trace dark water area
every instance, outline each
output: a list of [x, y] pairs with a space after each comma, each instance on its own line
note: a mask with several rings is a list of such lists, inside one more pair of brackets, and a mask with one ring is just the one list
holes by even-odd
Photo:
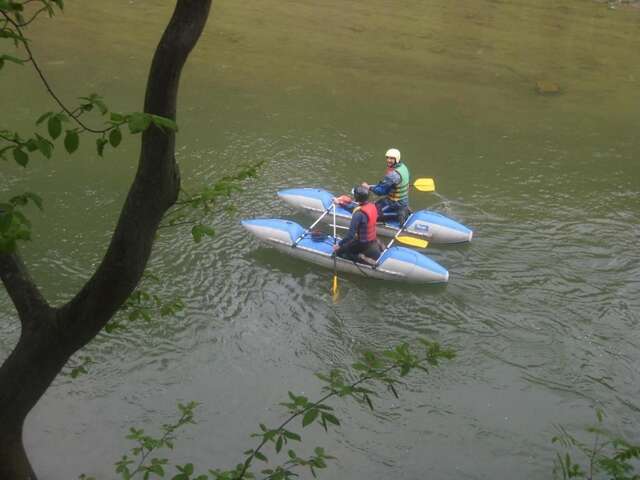
[[[149, 267], [161, 280], [153, 290], [165, 298], [182, 297], [187, 308], [175, 317], [136, 324], [123, 333], [101, 335], [83, 353], [94, 358], [89, 374], [73, 380], [60, 377], [29, 417], [25, 439], [35, 467], [44, 479], [69, 479], [85, 473], [111, 479], [114, 463], [126, 449], [125, 434], [133, 424], [151, 430], [174, 415], [176, 401], [199, 400], [198, 421], [177, 444], [175, 458], [206, 468], [228, 468], [240, 461], [259, 422], [276, 425], [285, 417], [277, 405], [289, 390], [315, 397], [322, 387], [312, 373], [352, 363], [362, 348], [386, 348], [422, 335], [457, 349], [458, 358], [428, 375], [410, 375], [398, 399], [383, 393], [374, 412], [340, 401], [332, 403], [343, 423], [336, 433], [304, 432], [304, 439], [338, 456], [325, 478], [415, 479], [551, 478], [554, 423], [576, 431], [595, 420], [594, 406], [605, 408], [608, 426], [638, 443], [640, 420], [640, 202], [639, 130], [640, 80], [640, 11], [631, 4], [589, 2], [495, 1], [427, 2], [409, 1], [215, 2], [207, 29], [186, 68], [180, 91], [178, 153], [185, 189], [196, 189], [248, 163], [265, 160], [259, 176], [231, 199], [237, 210], [216, 212], [207, 222], [217, 230], [214, 239], [194, 245], [188, 229], [161, 232]], [[289, 218], [308, 224], [313, 220], [292, 211], [275, 196], [278, 189], [312, 185], [343, 193], [358, 181], [376, 181], [384, 169], [384, 150], [399, 147], [415, 177], [435, 177], [436, 194], [411, 192], [412, 207], [435, 209], [474, 228], [474, 241], [466, 246], [431, 246], [426, 253], [451, 271], [450, 283], [442, 288], [395, 285], [344, 275], [340, 302], [334, 306], [329, 295], [332, 273], [264, 248], [244, 232], [238, 221], [255, 216]], [[27, 170], [4, 164], [0, 192], [6, 196], [29, 188], [45, 198], [45, 214], [31, 213], [36, 238], [22, 249], [26, 260], [51, 303], [63, 303], [88, 278], [102, 255], [135, 167], [139, 142], [133, 136], [102, 159], [86, 144], [74, 155], [33, 162]], [[141, 109], [147, 69], [158, 38], [171, 12], [168, 1], [67, 2], [64, 15], [33, 26], [34, 51], [63, 99], [100, 91], [117, 112]], [[26, 130], [42, 111], [53, 108], [32, 72], [14, 68], [0, 77], [0, 102]], [[7, 356], [19, 333], [13, 308], [4, 291], [0, 295], [0, 360]]]

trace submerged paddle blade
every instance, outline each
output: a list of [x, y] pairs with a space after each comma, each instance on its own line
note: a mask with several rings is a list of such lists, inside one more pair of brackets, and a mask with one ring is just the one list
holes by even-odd
[[433, 178], [419, 178], [412, 184], [417, 190], [425, 192], [431, 192], [435, 191], [435, 183]]
[[396, 240], [404, 244], [419, 248], [427, 248], [428, 244], [429, 243], [425, 240], [419, 239], [414, 237], [406, 236], [397, 236]]
[[337, 274], [334, 274], [333, 279], [331, 291], [334, 303], [337, 302], [338, 298], [338, 279]]

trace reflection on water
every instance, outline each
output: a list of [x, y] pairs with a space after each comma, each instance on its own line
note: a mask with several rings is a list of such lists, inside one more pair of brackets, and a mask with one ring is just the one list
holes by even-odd
[[[123, 451], [122, 439], [129, 426], [160, 424], [178, 400], [200, 400], [199, 424], [186, 435], [180, 459], [204, 466], [227, 467], [238, 460], [258, 422], [274, 423], [282, 417], [276, 405], [291, 390], [314, 396], [320, 388], [311, 373], [352, 362], [360, 348], [382, 348], [423, 335], [456, 347], [459, 358], [442, 369], [408, 378], [399, 401], [383, 394], [373, 414], [348, 404], [335, 403], [343, 422], [339, 434], [305, 433], [305, 437], [339, 455], [328, 476], [348, 478], [421, 478], [429, 470], [434, 478], [504, 478], [517, 468], [523, 478], [550, 478], [552, 423], [577, 426], [592, 422], [594, 403], [605, 407], [614, 426], [638, 438], [640, 255], [636, 246], [640, 225], [637, 117], [640, 71], [637, 61], [639, 12], [583, 1], [564, 2], [466, 1], [436, 5], [425, 2], [262, 2], [244, 3], [218, 2], [204, 37], [189, 64], [181, 95], [179, 153], [185, 187], [196, 189], [247, 162], [267, 160], [258, 179], [246, 181], [244, 192], [233, 197], [237, 212], [219, 211], [209, 219], [217, 234], [213, 240], [194, 245], [187, 230], [162, 231], [149, 268], [162, 278], [159, 294], [167, 298], [182, 297], [188, 307], [175, 318], [136, 325], [123, 334], [102, 336], [87, 349], [96, 361], [90, 375], [74, 381], [60, 378], [30, 417], [26, 437], [36, 468], [51, 478], [69, 479], [83, 472], [109, 477], [110, 465]], [[399, 147], [415, 176], [435, 176], [438, 194], [412, 193], [412, 206], [437, 210], [475, 228], [474, 242], [468, 246], [433, 247], [427, 252], [452, 273], [447, 287], [391, 285], [350, 276], [341, 277], [342, 301], [333, 306], [328, 293], [332, 274], [260, 246], [239, 226], [239, 219], [261, 215], [311, 222], [279, 202], [274, 192], [288, 186], [320, 186], [341, 193], [360, 180], [374, 181], [384, 169], [382, 154], [391, 145]], [[33, 215], [38, 237], [24, 251], [35, 275], [54, 304], [64, 301], [86, 279], [101, 256], [132, 171], [137, 147], [135, 138], [104, 160], [95, 158], [88, 147], [76, 158], [37, 163], [24, 174], [10, 166], [0, 185], [3, 194], [29, 187], [46, 197], [47, 215]], [[64, 94], [72, 99], [79, 84], [102, 91], [123, 111], [139, 106], [150, 49], [170, 12], [164, 2], [149, 16], [147, 2], [103, 2], [92, 6], [69, 4], [64, 17], [42, 24], [34, 38], [47, 70]], [[19, 333], [4, 293], [0, 305], [0, 356], [6, 355]], [[24, 105], [2, 93], [3, 106], [19, 106], [16, 121], [28, 124], [41, 104]], [[542, 95], [535, 90], [538, 80], [559, 85], [560, 94]], [[84, 38], [55, 34], [62, 26], [74, 28]], [[26, 75], [18, 82], [30, 91], [39, 87]]]

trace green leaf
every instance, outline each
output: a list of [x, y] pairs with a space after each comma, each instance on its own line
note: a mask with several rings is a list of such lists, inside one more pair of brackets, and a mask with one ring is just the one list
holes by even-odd
[[196, 224], [198, 225], [193, 226], [191, 232], [194, 240], [197, 244], [205, 237], [203, 236], [208, 236], [213, 237], [215, 233], [214, 229], [201, 224]]
[[301, 441], [301, 436], [296, 433], [287, 430], [283, 430], [283, 432], [284, 436], [288, 439], [299, 441]]
[[98, 98], [94, 98], [93, 100], [93, 104], [95, 104], [98, 108], [99, 109], [101, 114], [104, 115], [108, 112], [108, 109], [105, 104], [102, 100]]
[[279, 436], [276, 442], [275, 448], [277, 453], [279, 453], [281, 450], [283, 445], [284, 439], [283, 441], [283, 436]]
[[10, 199], [10, 203], [14, 206], [25, 206], [28, 202], [28, 198], [24, 195], [18, 195], [16, 196], [15, 196]]
[[117, 147], [121, 142], [122, 138], [122, 134], [119, 128], [115, 128], [110, 132], [109, 137], [109, 141], [112, 147]]
[[164, 476], [164, 471], [161, 465], [157, 463], [155, 463], [148, 467], [148, 469], [149, 471], [154, 473], [159, 476]]
[[323, 413], [322, 416], [326, 421], [335, 425], [340, 425], [340, 423], [338, 419], [333, 415], [328, 413]]
[[77, 150], [79, 143], [79, 136], [76, 130], [67, 130], [66, 135], [64, 141], [65, 148], [69, 154], [70, 154]]
[[2, 211], [0, 214], [0, 233], [7, 231], [11, 224], [13, 219], [13, 215], [10, 213], [6, 211]]
[[35, 144], [36, 148], [47, 158], [51, 158], [53, 148], [53, 144], [47, 139], [38, 134], [34, 134], [36, 135]]
[[29, 158], [28, 154], [18, 147], [16, 147], [13, 151], [13, 156], [15, 161], [20, 165], [24, 167], [28, 164]]
[[153, 123], [160, 128], [169, 130], [173, 131], [177, 131], [178, 129], [176, 122], [172, 119], [152, 114], [150, 116]]
[[96, 139], [97, 152], [99, 156], [103, 156], [104, 146], [109, 142], [104, 138], [100, 138]]
[[2, 55], [0, 55], [0, 59], [4, 62], [5, 60], [10, 61], [14, 63], [19, 64], [21, 65], [25, 63], [25, 61], [19, 58], [4, 54]]
[[37, 119], [36, 124], [37, 125], [39, 125], [53, 114], [53, 112], [46, 112]]
[[29, 152], [34, 152], [32, 151], [38, 150], [38, 145], [36, 140], [32, 138], [28, 140], [27, 141], [24, 145]]
[[130, 132], [131, 134], [139, 133], [147, 129], [151, 122], [151, 118], [150, 115], [138, 112], [137, 112], [130, 115], [127, 120]]
[[302, 424], [303, 428], [310, 424], [317, 418], [319, 411], [319, 410], [315, 408], [311, 408], [313, 409], [308, 410], [303, 417]]
[[123, 123], [125, 120], [125, 116], [121, 114], [115, 112], [111, 112], [110, 116], [110, 120], [113, 122], [118, 123]]
[[39, 210], [43, 211], [43, 203], [42, 198], [38, 195], [34, 193], [30, 192], [25, 192], [24, 196], [31, 200], [38, 208]]
[[266, 456], [260, 452], [258, 451], [257, 450], [254, 454], [255, 457], [260, 460], [264, 462], [268, 462], [268, 460]]
[[54, 115], [49, 117], [48, 122], [48, 132], [52, 139], [55, 139], [59, 137], [62, 131], [62, 124], [59, 115]]

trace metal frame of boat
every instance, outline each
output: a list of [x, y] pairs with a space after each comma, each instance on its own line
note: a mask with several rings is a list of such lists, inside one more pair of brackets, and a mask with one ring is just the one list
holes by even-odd
[[[473, 235], [473, 231], [460, 223], [439, 213], [427, 210], [419, 210], [411, 214], [405, 224], [403, 231], [410, 234], [423, 238], [434, 244], [453, 244], [471, 242]], [[290, 188], [278, 192], [278, 196], [289, 205], [297, 209], [316, 215], [324, 212], [331, 207], [335, 195], [325, 190], [316, 188]], [[390, 237], [395, 236], [401, 226], [396, 222], [378, 223], [377, 230], [378, 235]], [[339, 228], [349, 227], [352, 212], [339, 206], [336, 209], [336, 223]], [[324, 222], [331, 223], [331, 217], [325, 217]]]
[[[404, 247], [394, 246], [383, 252], [375, 266], [368, 265], [338, 257], [335, 266], [340, 271], [356, 274], [372, 278], [417, 283], [447, 283], [449, 278], [449, 272], [439, 264], [421, 253]], [[328, 235], [319, 241], [313, 238], [302, 226], [289, 220], [268, 218], [243, 220], [242, 225], [260, 240], [291, 256], [303, 259], [326, 268], [334, 268], [333, 246], [335, 237]]]

